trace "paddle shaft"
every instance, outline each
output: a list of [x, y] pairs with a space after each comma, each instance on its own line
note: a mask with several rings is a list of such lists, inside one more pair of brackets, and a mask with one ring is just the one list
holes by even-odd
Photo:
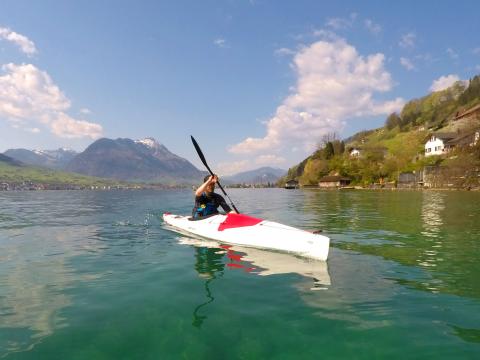
[[[191, 139], [194, 146], [202, 162], [212, 176], [216, 176], [214, 174], [208, 165], [201, 149], [193, 136], [191, 136]], [[237, 214], [239, 214], [240, 213], [233, 203], [233, 202], [225, 191], [221, 184], [220, 183], [217, 178], [217, 183], [219, 187], [223, 193], [228, 199], [230, 202], [230, 204]]]

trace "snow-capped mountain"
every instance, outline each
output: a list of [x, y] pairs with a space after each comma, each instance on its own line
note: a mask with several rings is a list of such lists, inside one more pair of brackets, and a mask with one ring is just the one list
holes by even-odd
[[29, 150], [20, 148], [18, 149], [11, 149], [7, 150], [4, 154], [12, 158], [20, 161], [25, 164], [36, 166], [45, 167], [55, 169], [63, 169], [78, 153], [73, 150], [64, 148], [60, 148], [56, 150]]
[[144, 145], [145, 146], [153, 148], [157, 148], [160, 144], [153, 138], [149, 137], [142, 139], [133, 141], [135, 142], [135, 143]]
[[205, 175], [188, 161], [172, 153], [163, 145], [152, 138], [147, 138], [135, 141], [127, 138], [111, 139], [103, 138], [94, 142], [83, 152], [79, 154], [67, 165], [66, 170], [87, 175], [133, 181], [157, 181], [174, 180], [178, 182], [198, 183]]

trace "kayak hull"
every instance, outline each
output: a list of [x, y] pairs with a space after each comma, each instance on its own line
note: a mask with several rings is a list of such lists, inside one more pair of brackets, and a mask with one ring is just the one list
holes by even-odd
[[298, 255], [325, 261], [328, 257], [330, 240], [328, 237], [274, 222], [255, 218], [240, 214], [215, 215], [199, 220], [193, 220], [189, 217], [165, 213], [163, 217], [164, 222], [173, 230], [180, 233], [190, 235], [195, 235], [203, 238], [215, 240], [220, 242], [256, 248], [274, 250], [298, 254]]

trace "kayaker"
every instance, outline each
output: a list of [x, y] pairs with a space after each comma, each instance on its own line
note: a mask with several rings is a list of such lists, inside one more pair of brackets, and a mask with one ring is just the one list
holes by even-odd
[[192, 217], [196, 219], [197, 218], [208, 216], [214, 214], [219, 214], [218, 207], [221, 206], [226, 213], [233, 212], [230, 207], [222, 196], [214, 192], [215, 188], [215, 185], [218, 180], [218, 175], [210, 176], [212, 175], [207, 175], [204, 179], [204, 183], [196, 190], [195, 195], [195, 205], [192, 212]]

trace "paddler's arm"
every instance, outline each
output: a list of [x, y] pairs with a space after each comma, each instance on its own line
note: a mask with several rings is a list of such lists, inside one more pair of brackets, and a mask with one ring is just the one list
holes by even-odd
[[216, 181], [217, 177], [210, 176], [208, 180], [204, 183], [196, 190], [195, 195], [197, 197], [201, 196], [203, 192], [205, 192], [206, 189], [209, 184], [213, 182], [214, 184]]
[[236, 212], [232, 210], [230, 206], [227, 204], [225, 200], [221, 195], [217, 194], [216, 195], [218, 199], [218, 203], [222, 208], [225, 212], [226, 213], [236, 213]]

